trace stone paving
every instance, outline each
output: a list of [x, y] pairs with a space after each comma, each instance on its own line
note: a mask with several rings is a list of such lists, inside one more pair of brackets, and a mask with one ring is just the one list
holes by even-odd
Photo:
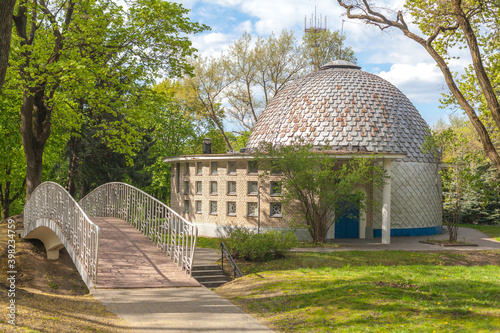
[[[273, 333], [269, 329], [228, 301], [202, 286], [194, 279], [189, 277], [144, 235], [124, 221], [114, 218], [91, 218], [101, 228], [97, 285], [90, 290], [93, 296], [124, 321], [120, 330], [124, 332], [152, 333], [159, 332], [238, 332]], [[219, 257], [215, 250], [199, 249], [196, 258], [201, 263], [214, 263]]]
[[448, 239], [447, 227], [444, 227], [445, 232], [441, 235], [429, 236], [407, 237], [391, 237], [391, 244], [381, 244], [381, 238], [367, 239], [336, 239], [331, 242], [340, 246], [333, 248], [303, 248], [291, 249], [295, 252], [322, 252], [345, 251], [377, 251], [392, 250], [415, 251], [432, 251], [485, 250], [500, 250], [500, 243], [484, 233], [472, 228], [464, 228], [460, 227], [458, 231], [458, 241], [467, 241], [472, 246], [451, 246], [447, 247], [435, 245], [420, 243], [420, 241], [425, 241], [429, 239]]
[[124, 326], [129, 328], [129, 332], [147, 333], [166, 332], [238, 332], [273, 333], [269, 329], [228, 301], [204, 287], [198, 288], [161, 288], [139, 289], [93, 289], [93, 296], [107, 306], [109, 310], [115, 313], [126, 322]]
[[183, 271], [146, 237], [132, 226], [120, 219], [108, 217], [95, 217], [91, 220], [100, 227], [99, 258], [96, 288], [137, 288], [182, 287], [200, 287], [199, 283], [195, 279], [190, 277]]

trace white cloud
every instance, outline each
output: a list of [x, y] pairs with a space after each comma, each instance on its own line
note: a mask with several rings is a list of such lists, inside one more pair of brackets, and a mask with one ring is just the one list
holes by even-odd
[[215, 32], [198, 35], [190, 38], [193, 43], [194, 47], [199, 50], [199, 54], [204, 57], [211, 56], [215, 57], [219, 56], [221, 52], [227, 50], [228, 46], [233, 43], [234, 36], [227, 34]]
[[415, 65], [407, 64], [393, 64], [389, 71], [383, 71], [376, 74], [390, 82], [403, 92], [411, 101], [418, 103], [434, 103], [438, 101], [442, 92], [444, 92], [444, 80], [442, 74], [435, 64], [422, 62]]

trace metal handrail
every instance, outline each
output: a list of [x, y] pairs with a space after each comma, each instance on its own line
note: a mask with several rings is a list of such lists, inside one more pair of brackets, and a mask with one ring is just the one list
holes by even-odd
[[221, 267], [223, 272], [224, 255], [228, 261], [231, 265], [233, 269], [233, 276], [234, 278], [238, 277], [242, 277], [243, 275], [232, 257], [230, 253], [223, 242], [220, 243], [221, 251]]
[[32, 192], [30, 197], [24, 207], [24, 229], [22, 233], [23, 238], [27, 236], [30, 232], [40, 227], [47, 227], [54, 231], [67, 250], [82, 278], [89, 288], [96, 284], [97, 280], [98, 255], [99, 245], [99, 236], [100, 230], [98, 226], [92, 222], [84, 211], [68, 192], [61, 186], [56, 183], [48, 181], [41, 184]]
[[192, 267], [198, 232], [197, 227], [178, 214], [165, 204], [143, 191], [125, 183], [113, 182], [99, 186], [80, 200], [80, 204], [86, 213], [92, 217], [112, 217], [119, 218], [127, 222], [143, 233], [180, 266], [187, 273], [191, 275]]

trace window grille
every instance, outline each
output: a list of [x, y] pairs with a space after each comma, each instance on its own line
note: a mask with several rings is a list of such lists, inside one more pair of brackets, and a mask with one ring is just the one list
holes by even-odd
[[250, 216], [257, 216], [258, 214], [258, 206], [257, 202], [248, 202], [247, 205], [247, 215]]
[[281, 217], [282, 215], [282, 206], [281, 202], [271, 202], [270, 205], [270, 216], [273, 217]]
[[210, 194], [217, 194], [218, 189], [217, 188], [217, 182], [215, 181], [211, 181], [210, 184]]
[[248, 164], [248, 173], [251, 174], [257, 174], [258, 172], [258, 165], [257, 161], [249, 161]]
[[249, 181], [248, 184], [248, 194], [255, 195], [259, 194], [258, 193], [258, 182], [256, 181]]
[[210, 201], [210, 214], [217, 215], [217, 201]]
[[227, 215], [236, 216], [236, 202], [227, 202]]
[[227, 194], [230, 195], [236, 195], [236, 181], [228, 181], [227, 184]]
[[282, 187], [281, 182], [274, 182], [274, 181], [270, 183], [271, 189], [271, 195], [281, 195], [282, 191]]

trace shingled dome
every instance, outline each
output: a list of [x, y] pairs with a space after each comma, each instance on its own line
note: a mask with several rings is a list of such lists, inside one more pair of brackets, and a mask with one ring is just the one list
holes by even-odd
[[346, 61], [335, 61], [327, 64], [319, 70], [294, 81], [282, 90], [269, 104], [259, 118], [245, 147], [250, 150], [257, 148], [260, 142], [266, 142], [274, 144], [289, 144], [299, 137], [315, 145], [328, 145], [333, 149], [345, 150], [350, 149], [382, 153], [403, 153], [408, 156], [403, 161], [424, 162], [431, 162], [430, 156], [424, 156], [420, 149], [426, 134], [427, 124], [406, 96], [393, 85], [380, 77], [360, 70], [360, 67]]

